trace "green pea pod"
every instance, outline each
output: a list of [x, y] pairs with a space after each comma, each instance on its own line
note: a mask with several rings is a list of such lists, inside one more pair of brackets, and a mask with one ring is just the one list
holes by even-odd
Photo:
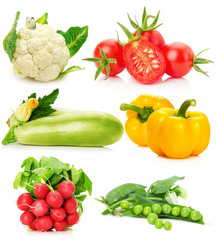
[[[204, 225], [204, 223], [205, 225], [202, 214], [199, 220], [195, 221], [191, 219], [190, 215], [187, 217], [182, 217], [180, 213], [179, 216], [174, 216], [171, 214], [164, 214], [162, 213], [157, 215], [159, 216], [157, 217], [167, 219], [172, 219], [184, 221], [196, 223]], [[143, 214], [136, 215], [133, 211], [133, 207], [129, 208], [131, 209], [123, 210], [117, 210], [113, 211], [113, 214], [116, 215], [132, 217], [141, 218], [146, 218], [147, 216]], [[169, 204], [172, 208], [175, 207], [181, 208], [179, 209], [185, 208], [185, 206], [179, 205]], [[143, 208], [147, 206], [152, 207], [153, 204], [145, 204], [144, 203]], [[189, 208], [191, 212], [196, 210], [190, 207], [186, 207]]]
[[135, 190], [146, 188], [145, 186], [137, 184], [129, 183], [127, 183], [119, 186], [110, 191], [106, 196], [104, 200], [108, 205], [111, 205], [118, 201], [119, 201], [127, 197], [131, 194], [135, 192], [137, 191]]
[[123, 127], [121, 122], [111, 114], [101, 112], [81, 111], [65, 111], [65, 113], [62, 109], [58, 115], [58, 111], [52, 116], [45, 117], [30, 121], [19, 125], [13, 128], [11, 132], [7, 135], [3, 141], [3, 144], [8, 144], [16, 141], [22, 144], [28, 145], [55, 146], [59, 145], [70, 146], [81, 146], [96, 147], [109, 145], [114, 143], [120, 139], [123, 133]]

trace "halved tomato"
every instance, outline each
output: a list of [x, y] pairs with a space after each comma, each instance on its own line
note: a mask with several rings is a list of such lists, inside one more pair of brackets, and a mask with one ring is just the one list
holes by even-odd
[[126, 68], [130, 75], [140, 82], [146, 84], [150, 84], [160, 79], [164, 75], [166, 68], [165, 64], [165, 60], [163, 52], [156, 46], [148, 41], [144, 37], [140, 37], [139, 39], [129, 42], [124, 46], [123, 51], [123, 55]]

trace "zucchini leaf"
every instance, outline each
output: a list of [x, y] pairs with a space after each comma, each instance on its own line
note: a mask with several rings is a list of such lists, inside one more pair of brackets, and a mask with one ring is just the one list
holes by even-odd
[[60, 79], [61, 78], [67, 74], [71, 72], [83, 70], [85, 68], [82, 68], [78, 66], [72, 66], [70, 67], [64, 71], [60, 73], [58, 77], [55, 79]]
[[48, 17], [48, 13], [45, 13], [44, 15], [36, 20], [36, 23], [38, 23], [43, 25], [48, 24], [48, 20], [47, 22]]
[[13, 55], [16, 47], [17, 34], [16, 30], [17, 24], [20, 14], [20, 13], [21, 12], [17, 11], [14, 23], [13, 24], [12, 28], [5, 38], [3, 42], [3, 46], [4, 50], [8, 55], [11, 62], [12, 62]]
[[57, 33], [62, 35], [65, 39], [66, 45], [68, 48], [70, 52], [70, 57], [73, 57], [79, 50], [85, 42], [88, 36], [88, 26], [85, 26], [81, 28], [79, 27], [72, 27], [70, 28], [65, 32], [61, 30], [58, 30]]
[[[53, 92], [48, 95], [45, 95], [45, 96], [41, 98], [39, 96], [38, 100], [39, 104], [38, 105], [33, 111], [31, 116], [29, 120], [30, 121], [41, 118], [47, 116], [56, 111], [56, 110], [51, 107], [51, 106], [55, 101], [56, 100], [59, 93], [59, 89], [55, 89]], [[34, 96], [37, 97], [35, 96], [37, 95], [33, 94], [28, 97]]]
[[12, 126], [9, 130], [2, 142], [3, 145], [6, 145], [11, 143], [15, 143], [17, 141], [16, 138], [14, 131], [16, 127], [17, 126]]

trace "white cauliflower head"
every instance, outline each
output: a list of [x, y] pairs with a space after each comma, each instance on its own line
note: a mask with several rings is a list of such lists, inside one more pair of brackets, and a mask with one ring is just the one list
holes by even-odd
[[20, 74], [24, 76], [33, 78], [38, 81], [50, 81], [56, 79], [63, 70], [67, 64], [70, 57], [70, 51], [66, 45], [64, 37], [60, 34], [59, 34], [52, 28], [48, 25], [42, 25], [37, 23], [35, 29], [30, 29], [25, 27], [20, 29], [17, 34], [18, 36], [16, 43], [16, 48], [14, 53], [12, 62], [14, 66], [15, 71]]

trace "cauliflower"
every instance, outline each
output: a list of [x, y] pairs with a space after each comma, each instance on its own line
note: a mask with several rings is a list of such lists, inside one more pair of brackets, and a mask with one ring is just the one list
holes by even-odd
[[12, 62], [14, 66], [15, 71], [20, 74], [26, 77], [31, 77], [38, 81], [50, 81], [56, 79], [62, 71], [67, 64], [70, 57], [70, 52], [66, 45], [64, 37], [56, 32], [53, 28], [48, 25], [42, 25], [37, 23], [35, 29], [31, 29], [26, 27], [19, 30], [17, 34], [18, 37], [16, 42], [16, 46]]
[[63, 70], [68, 63], [69, 59], [77, 53], [88, 37], [88, 26], [81, 27], [71, 27], [65, 32], [61, 30], [56, 31], [48, 25], [47, 19], [48, 17], [48, 13], [46, 13], [35, 21], [34, 18], [26, 18], [26, 26], [22, 28], [17, 32], [16, 29], [19, 17], [21, 12], [17, 12], [12, 28], [3, 41], [3, 48], [8, 55], [11, 62], [13, 63], [15, 72], [24, 76], [32, 78], [38, 81], [50, 81], [62, 77], [71, 72], [84, 69], [78, 66], [71, 66], [63, 72]]

